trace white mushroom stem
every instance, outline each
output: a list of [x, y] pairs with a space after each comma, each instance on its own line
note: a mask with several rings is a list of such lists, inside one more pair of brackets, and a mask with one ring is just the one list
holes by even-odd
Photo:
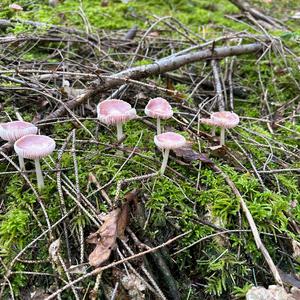
[[164, 174], [167, 164], [169, 155], [170, 149], [165, 149], [163, 152], [163, 160], [160, 172], [162, 176]]
[[117, 138], [118, 142], [121, 141], [122, 137], [123, 139], [123, 134], [122, 123], [117, 123]]
[[22, 156], [18, 156], [19, 162], [19, 164], [21, 171], [25, 171], [25, 167], [24, 158]]
[[35, 167], [37, 179], [38, 187], [39, 190], [42, 190], [44, 186], [44, 182], [43, 175], [42, 173], [39, 159], [35, 159], [34, 162], [35, 160]]
[[226, 145], [225, 144], [225, 128], [223, 127], [221, 127], [220, 140], [220, 146]]
[[161, 134], [161, 122], [160, 118], [157, 118], [157, 135]]

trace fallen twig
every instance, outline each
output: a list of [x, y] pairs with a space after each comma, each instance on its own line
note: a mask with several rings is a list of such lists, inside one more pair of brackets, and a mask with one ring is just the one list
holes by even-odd
[[248, 208], [244, 200], [239, 191], [236, 187], [234, 183], [227, 174], [222, 171], [218, 166], [214, 164], [210, 164], [210, 166], [213, 170], [221, 175], [230, 187], [232, 191], [235, 195], [239, 201], [241, 207], [243, 211], [244, 212], [249, 224], [257, 247], [262, 253], [272, 273], [275, 280], [279, 285], [283, 285], [283, 283], [278, 270], [269, 253], [262, 241], [258, 230], [251, 213]]
[[93, 271], [82, 276], [74, 280], [58, 290], [43, 300], [48, 300], [53, 299], [59, 294], [65, 290], [69, 288], [75, 284], [87, 278], [88, 278], [113, 267], [123, 263], [140, 257], [164, 247], [185, 236], [190, 233], [191, 233], [192, 230], [190, 230], [177, 236], [165, 242], [160, 245], [150, 249], [131, 256], [125, 258], [112, 263], [105, 266], [94, 269]]

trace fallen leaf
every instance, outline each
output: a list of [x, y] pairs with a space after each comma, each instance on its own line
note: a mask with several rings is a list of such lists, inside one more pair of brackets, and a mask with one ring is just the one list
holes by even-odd
[[124, 203], [121, 209], [121, 212], [120, 212], [117, 224], [117, 234], [120, 239], [124, 240], [125, 238], [125, 237], [124, 233], [128, 223], [129, 217], [129, 209], [130, 211], [129, 203], [127, 202], [125, 203]]
[[118, 218], [120, 213], [120, 209], [118, 208], [109, 213], [104, 217], [104, 221], [98, 231], [90, 235], [87, 240], [88, 243], [96, 244], [96, 247], [89, 257], [89, 262], [91, 266], [97, 267], [107, 260], [109, 258], [111, 251], [114, 247], [116, 243], [117, 233], [117, 226]]
[[188, 142], [183, 146], [183, 147], [175, 149], [173, 149], [173, 153], [174, 152], [176, 156], [183, 158], [185, 161], [190, 162], [194, 161], [199, 160], [199, 153], [196, 151], [192, 149], [192, 143]]
[[89, 256], [89, 263], [91, 266], [98, 267], [104, 262], [109, 259], [111, 252], [112, 249], [102, 244], [98, 244], [94, 250]]
[[89, 256], [89, 264], [92, 266], [97, 267], [109, 259], [111, 252], [115, 248], [117, 238], [123, 239], [125, 238], [124, 234], [126, 227], [128, 223], [130, 206], [129, 207], [130, 202], [126, 201], [121, 208], [114, 209], [102, 218], [103, 222], [98, 231], [89, 235], [87, 242], [92, 244], [96, 244], [95, 248]]
[[204, 163], [209, 164], [213, 164], [213, 163], [204, 153], [200, 153], [192, 149], [192, 144], [191, 142], [187, 142], [183, 147], [176, 149], [173, 150], [173, 151], [177, 157], [180, 157], [187, 162], [197, 161], [198, 160]]

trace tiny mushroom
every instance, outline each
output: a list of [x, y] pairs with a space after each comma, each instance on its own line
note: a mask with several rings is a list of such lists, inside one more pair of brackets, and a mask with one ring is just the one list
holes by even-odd
[[226, 111], [222, 111], [220, 112], [216, 112], [211, 114], [211, 119], [214, 124], [215, 122], [215, 125], [221, 128], [220, 141], [220, 146], [223, 146], [225, 143], [225, 129], [232, 128], [238, 125], [240, 120], [238, 115], [232, 112]]
[[121, 141], [123, 137], [123, 131], [122, 126], [126, 121], [137, 118], [136, 111], [130, 104], [122, 100], [115, 99], [111, 99], [100, 102], [97, 106], [97, 111], [98, 119], [102, 122], [108, 125], [116, 125], [117, 129], [117, 141]]
[[163, 175], [165, 171], [167, 165], [169, 154], [170, 149], [175, 149], [183, 147], [186, 143], [186, 139], [181, 135], [173, 132], [167, 132], [154, 136], [154, 141], [157, 147], [161, 149], [163, 152], [163, 160], [160, 172]]
[[16, 12], [23, 11], [23, 7], [18, 4], [14, 3], [13, 3], [9, 5], [9, 7], [12, 11]]
[[157, 134], [161, 134], [161, 127], [160, 120], [163, 119], [168, 119], [172, 117], [173, 115], [173, 111], [171, 106], [168, 101], [163, 98], [159, 97], [158, 98], [154, 98], [149, 101], [145, 108], [145, 114], [150, 117], [158, 119], [157, 120]]
[[26, 135], [16, 141], [14, 145], [14, 148], [17, 154], [22, 157], [27, 159], [31, 159], [35, 161], [35, 167], [38, 185], [38, 189], [41, 190], [44, 186], [44, 182], [43, 175], [41, 169], [40, 163], [40, 159], [49, 155], [54, 151], [56, 145], [54, 140], [48, 136], [42, 135]]
[[[22, 137], [31, 134], [36, 134], [38, 129], [36, 126], [28, 122], [22, 121], [13, 121], [5, 123], [0, 123], [0, 136], [2, 139], [7, 141], [13, 143]], [[25, 167], [23, 157], [19, 156], [18, 155], [19, 159], [20, 169], [25, 171]]]

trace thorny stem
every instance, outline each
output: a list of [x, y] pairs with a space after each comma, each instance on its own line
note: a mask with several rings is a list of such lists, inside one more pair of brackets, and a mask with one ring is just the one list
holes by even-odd
[[220, 146], [226, 145], [225, 144], [225, 128], [223, 127], [221, 127], [220, 140]]
[[44, 186], [44, 182], [43, 175], [42, 173], [39, 159], [35, 159], [34, 162], [35, 160], [35, 167], [37, 179], [38, 187], [39, 190], [42, 190]]
[[164, 153], [163, 154], [163, 160], [160, 172], [162, 176], [164, 174], [167, 164], [169, 155], [170, 149], [165, 149]]
[[123, 138], [123, 134], [122, 123], [117, 123], [117, 138], [118, 142]]
[[157, 118], [157, 135], [161, 134], [161, 122], [160, 118]]
[[18, 156], [19, 162], [19, 164], [21, 171], [25, 171], [26, 170], [25, 167], [24, 158], [22, 156]]

